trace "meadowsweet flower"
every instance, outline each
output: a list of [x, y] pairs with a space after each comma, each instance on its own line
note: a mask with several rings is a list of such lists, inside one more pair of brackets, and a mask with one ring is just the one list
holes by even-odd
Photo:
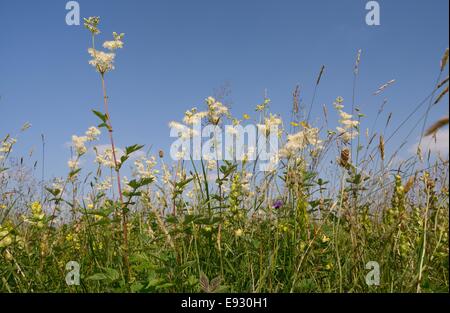
[[79, 164], [78, 160], [72, 159], [68, 161], [68, 166], [71, 171], [74, 171], [78, 169], [79, 168]]
[[118, 34], [115, 32], [113, 32], [113, 38], [115, 38], [111, 41], [106, 41], [103, 43], [103, 47], [108, 50], [113, 51], [117, 49], [123, 48], [123, 43], [122, 39], [124, 35], [124, 33]]
[[80, 156], [86, 153], [87, 151], [87, 147], [86, 149], [85, 143], [88, 139], [88, 137], [84, 136], [78, 137], [80, 136], [73, 135], [72, 138], [72, 145], [78, 155]]
[[211, 159], [212, 160], [208, 160], [207, 163], [207, 168], [210, 170], [214, 170], [216, 167], [217, 163], [216, 161]]
[[244, 176], [242, 182], [241, 180], [241, 185], [243, 193], [248, 194], [250, 194], [251, 189], [250, 191], [251, 185], [250, 187], [251, 180], [253, 176], [253, 173], [251, 172], [247, 172], [243, 174], [245, 175]]
[[175, 160], [179, 160], [184, 159], [184, 156], [185, 158], [187, 152], [185, 148], [183, 147], [182, 146], [181, 150], [177, 151], [174, 156]]
[[96, 188], [99, 191], [106, 191], [111, 189], [112, 188], [112, 184], [111, 179], [112, 178], [108, 177], [106, 179], [99, 183], [97, 183]]
[[208, 116], [209, 120], [213, 125], [217, 125], [219, 122], [221, 117], [228, 114], [229, 113], [228, 108], [214, 98], [213, 97], [209, 97], [205, 100], [208, 107]]
[[198, 112], [196, 108], [192, 108], [192, 109], [185, 112], [185, 115], [183, 119], [183, 122], [188, 125], [193, 125], [201, 122], [202, 118], [204, 118], [208, 116], [208, 112]]
[[[359, 125], [359, 121], [346, 119], [342, 119], [338, 121], [340, 122], [338, 123], [341, 123], [346, 128], [350, 128], [354, 127], [353, 128]], [[350, 116], [352, 115], [347, 114]]]
[[[264, 124], [257, 124], [257, 126], [260, 132], [267, 137], [270, 135], [271, 130], [276, 129], [282, 124], [282, 120], [278, 116], [270, 114], [270, 116], [265, 118]], [[281, 134], [280, 129], [278, 132], [279, 136]]]
[[0, 153], [7, 153], [11, 152], [12, 147], [17, 141], [16, 139], [12, 138], [6, 138], [2, 143], [0, 147]]
[[52, 189], [57, 190], [62, 190], [64, 187], [64, 180], [60, 178], [55, 178], [52, 184]]
[[177, 131], [179, 138], [184, 139], [182, 140], [187, 140], [195, 136], [197, 136], [199, 135], [197, 131], [186, 126], [178, 122], [173, 121], [169, 123], [169, 128], [173, 129], [173, 130]]
[[226, 125], [225, 132], [231, 135], [236, 136], [239, 134], [238, 129], [236, 127], [230, 126], [228, 125], [227, 127]]
[[314, 147], [320, 150], [322, 142], [319, 138], [319, 129], [315, 128], [305, 127], [304, 129], [294, 134], [288, 135], [287, 142], [284, 147], [280, 152], [281, 155], [287, 157], [291, 156], [295, 154], [309, 145]]
[[95, 141], [99, 139], [97, 138], [101, 135], [101, 131], [95, 127], [93, 126], [87, 130], [85, 134], [87, 138], [87, 141]]
[[357, 137], [359, 133], [357, 129], [359, 125], [359, 121], [355, 120], [352, 120], [353, 116], [343, 111], [344, 106], [342, 97], [339, 97], [335, 100], [334, 105], [338, 112], [341, 118], [339, 121], [340, 126], [336, 127], [338, 134], [344, 143], [348, 143], [353, 139]]
[[158, 174], [158, 170], [154, 169], [157, 163], [155, 157], [151, 157], [150, 159], [145, 159], [147, 158], [143, 157], [134, 162], [135, 167], [134, 174], [136, 176], [142, 179], [143, 178], [152, 178], [154, 179], [156, 174]]
[[114, 63], [115, 54], [113, 53], [108, 53], [90, 48], [89, 47], [88, 52], [92, 58], [93, 59], [89, 61], [89, 64], [96, 68], [96, 69], [99, 73], [104, 74], [109, 71], [113, 70], [114, 68], [113, 61]]
[[166, 164], [163, 164], [162, 169], [162, 180], [165, 185], [169, 185], [171, 180], [171, 174]]
[[344, 120], [350, 120], [352, 117], [352, 115], [347, 113], [343, 111], [340, 111], [339, 113], [343, 121]]
[[100, 21], [100, 17], [90, 17], [88, 18], [84, 18], [84, 26], [94, 35], [96, 35], [100, 33], [100, 30], [98, 29], [98, 25]]
[[256, 157], [256, 147], [252, 145], [252, 146], [245, 145], [245, 151], [242, 156], [243, 162], [247, 162], [249, 160], [254, 160]]
[[130, 180], [125, 176], [121, 180], [124, 191], [129, 192], [133, 191], [132, 190], [132, 186], [131, 188], [129, 185]]
[[[97, 152], [95, 162], [103, 166], [110, 168], [115, 168], [114, 155], [113, 157], [112, 149], [110, 148], [106, 148], [102, 154], [101, 154]], [[117, 159], [118, 166], [121, 163], [120, 160], [121, 159]], [[116, 148], [115, 151], [116, 157], [118, 153], [118, 151]]]

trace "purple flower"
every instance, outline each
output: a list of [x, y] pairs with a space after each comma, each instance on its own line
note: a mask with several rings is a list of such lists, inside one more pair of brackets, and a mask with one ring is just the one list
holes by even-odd
[[283, 205], [284, 204], [282, 200], [278, 199], [279, 200], [274, 201], [273, 206], [273, 208], [278, 209], [280, 209]]

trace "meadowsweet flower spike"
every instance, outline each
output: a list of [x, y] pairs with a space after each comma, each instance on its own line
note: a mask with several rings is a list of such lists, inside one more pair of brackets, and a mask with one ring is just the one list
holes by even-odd
[[100, 33], [100, 30], [98, 29], [98, 25], [100, 21], [100, 17], [90, 17], [88, 18], [84, 18], [84, 26], [94, 35], [96, 35]]
[[89, 64], [93, 66], [99, 73], [104, 74], [109, 71], [113, 70], [114, 68], [113, 61], [114, 63], [115, 54], [113, 53], [104, 53], [106, 52], [96, 50], [92, 48], [89, 48], [88, 51], [92, 58], [93, 59], [89, 61]]
[[123, 48], [124, 43], [123, 43], [122, 39], [124, 35], [124, 33], [122, 33], [119, 35], [115, 32], [113, 32], [113, 37], [115, 38], [111, 41], [106, 41], [103, 43], [103, 47], [108, 50], [113, 51], [117, 49]]
[[334, 106], [337, 110], [341, 118], [338, 122], [342, 125], [337, 127], [336, 128], [339, 136], [344, 143], [348, 143], [359, 135], [357, 128], [359, 125], [359, 121], [355, 120], [352, 120], [353, 117], [354, 116], [343, 111], [344, 107], [343, 102], [343, 97], [339, 97], [334, 101]]

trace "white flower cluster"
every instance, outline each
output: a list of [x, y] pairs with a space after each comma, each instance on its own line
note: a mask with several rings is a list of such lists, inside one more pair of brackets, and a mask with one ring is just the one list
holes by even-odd
[[101, 133], [100, 130], [93, 126], [86, 131], [85, 136], [81, 136], [73, 135], [72, 138], [72, 146], [79, 157], [80, 156], [81, 156], [87, 152], [87, 148], [85, 144], [87, 142], [97, 141]]
[[192, 108], [192, 109], [185, 112], [185, 115], [183, 119], [183, 122], [188, 125], [193, 125], [201, 122], [201, 119], [206, 117], [208, 116], [208, 112], [203, 111], [201, 112], [197, 112], [197, 108]]
[[[90, 54], [92, 58], [89, 62], [99, 73], [103, 74], [114, 69], [114, 65], [113, 64], [115, 56], [115, 53], [111, 52], [109, 53], [101, 51], [95, 49], [95, 45], [94, 47], [88, 49], [88, 53]], [[103, 43], [103, 47], [111, 51], [122, 48], [124, 44], [122, 40], [124, 36], [124, 33], [119, 34], [113, 31], [113, 41], [106, 41]], [[85, 23], [84, 24], [87, 29], [92, 33], [93, 37], [101, 32], [98, 27], [100, 21], [99, 17], [90, 17], [84, 19]]]
[[78, 169], [79, 167], [79, 163], [78, 159], [70, 159], [68, 162], [68, 166], [71, 171], [74, 171]]
[[334, 105], [339, 113], [341, 118], [339, 122], [341, 126], [336, 127], [338, 134], [345, 144], [358, 136], [359, 132], [358, 132], [357, 128], [360, 122], [356, 120], [352, 120], [352, 115], [347, 113], [343, 111], [344, 106], [343, 105], [343, 97], [339, 97], [335, 100]]
[[291, 156], [303, 149], [309, 145], [314, 147], [316, 149], [320, 149], [322, 142], [319, 136], [319, 129], [317, 128], [306, 127], [298, 132], [287, 137], [287, 142], [284, 147], [280, 152], [281, 155], [287, 157]]
[[114, 40], [110, 41], [106, 41], [103, 43], [103, 47], [108, 50], [113, 51], [120, 48], [123, 48], [123, 43], [122, 39], [124, 35], [124, 33], [121, 33], [120, 35], [115, 32], [113, 32], [113, 34]]
[[[263, 135], [267, 137], [269, 136], [272, 129], [273, 128], [278, 129], [278, 126], [282, 125], [282, 120], [278, 116], [270, 114], [270, 116], [265, 118], [264, 124], [257, 124], [257, 126], [259, 130]], [[278, 130], [278, 135], [281, 135], [281, 130]]]
[[153, 168], [155, 167], [157, 163], [155, 157], [152, 157], [148, 159], [144, 157], [142, 157], [141, 159], [135, 160], [134, 165], [135, 166], [134, 173], [135, 176], [141, 179], [146, 178], [155, 178], [155, 175], [159, 173], [159, 171]]
[[205, 160], [207, 167], [208, 170], [212, 170], [216, 169], [217, 165], [217, 161], [212, 154], [207, 154], [203, 156], [204, 161]]
[[229, 113], [228, 108], [214, 98], [213, 97], [209, 97], [205, 100], [208, 107], [208, 116], [209, 120], [213, 125], [217, 125], [219, 122], [221, 117], [228, 114]]
[[193, 137], [195, 136], [199, 136], [200, 135], [198, 132], [183, 124], [175, 121], [173, 121], [169, 123], [169, 128], [173, 129], [178, 132], [179, 139], [180, 138], [184, 140], [188, 140]]
[[92, 58], [93, 59], [89, 61], [89, 64], [96, 68], [96, 69], [99, 73], [103, 74], [114, 69], [114, 65], [113, 64], [115, 56], [115, 54], [113, 53], [108, 53], [90, 48], [89, 47], [88, 52]]
[[92, 126], [85, 132], [88, 141], [94, 141], [98, 140], [98, 138], [101, 134], [100, 130], [97, 128], [93, 126]]
[[110, 190], [112, 187], [112, 182], [110, 177], [107, 177], [106, 179], [96, 184], [96, 188], [97, 190], [102, 192]]
[[81, 136], [73, 135], [72, 138], [72, 146], [77, 154], [78, 155], [80, 156], [86, 153], [87, 151], [87, 147], [86, 149], [85, 142], [87, 141], [87, 137], [85, 136]]
[[98, 29], [98, 25], [100, 21], [100, 18], [98, 17], [90, 17], [88, 18], [84, 18], [84, 26], [94, 35], [96, 35], [100, 33], [100, 30]]
[[6, 138], [2, 143], [0, 147], [0, 153], [5, 153], [5, 154], [10, 152], [12, 148], [12, 147], [17, 141], [16, 139], [12, 138]]
[[[110, 168], [115, 168], [114, 155], [113, 157], [112, 149], [110, 148], [106, 148], [103, 153], [98, 153], [100, 152], [96, 151], [97, 153], [95, 161], [97, 163], [100, 165]], [[115, 151], [116, 156], [118, 155], [118, 151], [116, 148]], [[119, 158], [117, 161], [118, 165], [121, 163]]]

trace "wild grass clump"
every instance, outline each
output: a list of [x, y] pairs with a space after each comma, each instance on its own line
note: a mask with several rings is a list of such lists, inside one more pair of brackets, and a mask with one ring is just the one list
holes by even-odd
[[[328, 112], [324, 110], [324, 125], [316, 125], [309, 119], [313, 100], [306, 109], [299, 99], [299, 88], [295, 89], [290, 123], [286, 126], [280, 116], [270, 113], [270, 99], [266, 98], [256, 106], [256, 117], [246, 114], [240, 119], [232, 115], [230, 109], [218, 99], [207, 97], [204, 112], [193, 109], [186, 112], [182, 122], [172, 122], [171, 126], [179, 130], [180, 139], [190, 140], [192, 134], [187, 127], [200, 119], [206, 125], [222, 126], [226, 123], [237, 125], [255, 123], [261, 133], [268, 136], [274, 125], [279, 127], [278, 137], [283, 144], [269, 171], [258, 171], [258, 162], [250, 159], [223, 161], [212, 159], [172, 162], [163, 150], [153, 157], [140, 152], [144, 146], [135, 144], [122, 149], [115, 147], [105, 79], [114, 68], [115, 50], [122, 48], [124, 34], [116, 34], [102, 46], [110, 52], [97, 50], [95, 40], [99, 34], [99, 18], [87, 18], [84, 24], [92, 34], [91, 64], [99, 74], [104, 107], [93, 111], [101, 124], [88, 128], [85, 134], [72, 136], [72, 156], [68, 162], [69, 172], [65, 178], [43, 183], [43, 195], [22, 161], [16, 163], [11, 156], [17, 136], [6, 135], [0, 142], [0, 292], [332, 292], [449, 292], [449, 217], [448, 158], [434, 157], [419, 146], [416, 156], [403, 161], [397, 159], [398, 152], [391, 141], [396, 132], [389, 134], [381, 126], [377, 132], [377, 121], [384, 116], [384, 103], [374, 120], [372, 130], [363, 131], [361, 125], [367, 119], [353, 99], [348, 106], [342, 97], [335, 98], [334, 107], [340, 118], [337, 127], [329, 127]], [[80, 285], [70, 285], [65, 281], [70, 260], [80, 265]], [[81, 169], [81, 161], [88, 158], [89, 150], [95, 154], [95, 171]], [[437, 87], [420, 105], [431, 105], [447, 79]], [[124, 164], [132, 163], [131, 180], [123, 176]], [[99, 149], [103, 131], [108, 134], [108, 148]], [[361, 52], [359, 50], [354, 70], [355, 83], [359, 72]], [[389, 81], [375, 92], [376, 97], [395, 81]], [[316, 81], [315, 94], [325, 71], [323, 66]], [[441, 122], [430, 134], [446, 124]], [[373, 271], [379, 265], [379, 277]], [[444, 98], [441, 91], [436, 100]], [[442, 64], [439, 76], [445, 71]], [[389, 114], [386, 124], [393, 118]]]

